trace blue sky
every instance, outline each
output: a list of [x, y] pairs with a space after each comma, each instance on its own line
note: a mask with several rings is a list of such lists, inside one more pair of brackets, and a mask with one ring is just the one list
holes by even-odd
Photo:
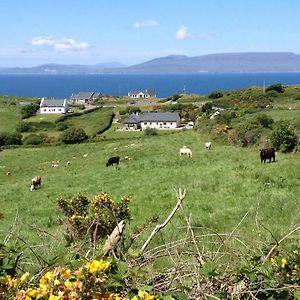
[[116, 61], [129, 65], [168, 55], [179, 55], [196, 56], [213, 53], [257, 51], [287, 51], [300, 54], [300, 0], [187, 0], [181, 1], [169, 0], [18, 0], [0, 0], [0, 66], [33, 66], [45, 63], [84, 64], [95, 64], [105, 62]]

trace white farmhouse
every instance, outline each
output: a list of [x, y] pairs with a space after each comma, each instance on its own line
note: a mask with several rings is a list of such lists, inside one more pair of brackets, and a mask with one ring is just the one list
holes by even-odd
[[48, 99], [42, 98], [40, 105], [40, 113], [43, 114], [63, 114], [67, 113], [68, 109], [68, 106], [67, 99]]
[[146, 90], [144, 91], [132, 91], [128, 92], [128, 97], [131, 98], [135, 99], [138, 98], [156, 98], [156, 95], [154, 91], [150, 91]]
[[174, 129], [178, 128], [181, 124], [180, 121], [180, 117], [178, 113], [174, 112], [163, 112], [165, 113], [157, 112], [143, 112], [145, 113], [137, 114], [132, 114], [129, 118], [124, 124], [125, 131], [126, 130], [138, 130], [136, 129], [145, 130], [146, 128], [165, 129]]

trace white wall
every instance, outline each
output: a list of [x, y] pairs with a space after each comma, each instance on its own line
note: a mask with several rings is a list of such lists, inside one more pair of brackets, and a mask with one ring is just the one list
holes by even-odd
[[40, 113], [43, 114], [62, 114], [67, 113], [67, 107], [41, 107], [40, 109]]
[[141, 122], [141, 126], [142, 130], [145, 130], [148, 126], [149, 128], [164, 129], [174, 129], [178, 127], [179, 125], [179, 121], [175, 122]]

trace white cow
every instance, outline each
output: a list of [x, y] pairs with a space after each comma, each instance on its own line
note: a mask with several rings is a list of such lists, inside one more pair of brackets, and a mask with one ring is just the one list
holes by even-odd
[[184, 154], [185, 154], [189, 157], [192, 157], [192, 153], [191, 149], [190, 149], [186, 147], [182, 147], [184, 148], [180, 148], [180, 156]]
[[210, 142], [206, 142], [205, 145], [205, 149], [211, 149], [211, 147], [212, 143]]

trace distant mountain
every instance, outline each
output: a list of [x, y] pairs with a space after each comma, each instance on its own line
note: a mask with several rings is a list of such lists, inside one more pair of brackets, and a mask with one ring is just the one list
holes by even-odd
[[174, 55], [158, 58], [138, 64], [127, 67], [118, 62], [102, 63], [94, 65], [77, 65], [47, 64], [30, 68], [0, 68], [0, 74], [148, 74], [195, 73], [210, 72], [215, 73], [238, 72], [244, 73], [255, 72], [300, 72], [300, 55], [289, 52], [247, 52], [245, 53], [228, 53], [214, 54], [192, 57], [181, 55]]
[[94, 65], [84, 65], [76, 64], [72, 65], [56, 64], [46, 64], [33, 67], [23, 68], [19, 67], [13, 68], [0, 68], [0, 74], [99, 74], [105, 72], [105, 69], [110, 68], [122, 68], [127, 67], [119, 62], [108, 62], [106, 63], [101, 63]]
[[300, 55], [288, 52], [251, 52], [247, 53], [233, 53], [213, 54], [194, 57], [180, 56], [170, 56], [158, 58], [139, 64], [128, 67], [127, 68], [119, 69], [119, 72], [130, 73], [145, 73], [149, 74], [153, 73], [187, 73], [216, 72], [218, 73], [231, 72], [291, 72], [300, 71]]

